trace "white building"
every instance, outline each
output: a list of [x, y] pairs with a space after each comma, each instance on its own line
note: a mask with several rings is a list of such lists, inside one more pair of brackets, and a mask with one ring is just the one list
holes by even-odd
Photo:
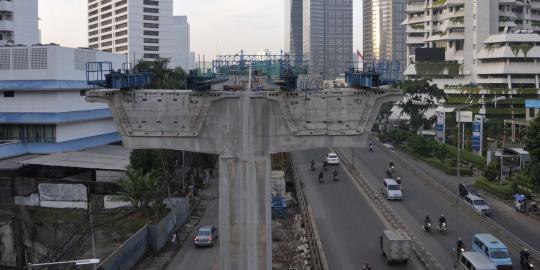
[[[408, 0], [406, 11], [407, 17], [404, 23], [407, 27], [408, 65], [403, 74], [411, 78], [429, 77], [441, 87], [448, 88], [459, 85], [469, 85], [482, 88], [504, 88], [508, 89], [525, 88], [539, 88], [540, 60], [540, 27], [540, 0]], [[440, 62], [425, 62], [417, 61], [416, 48], [440, 48], [444, 50], [444, 59]]]
[[85, 91], [91, 88], [86, 83], [86, 63], [97, 61], [111, 61], [115, 70], [121, 68], [124, 60], [124, 55], [85, 49], [66, 48], [54, 45], [35, 45], [33, 46], [6, 46], [0, 47], [0, 158], [4, 158], [29, 153], [53, 153], [79, 150], [120, 141], [111, 113], [106, 104], [94, 103], [86, 103], [85, 98]]
[[[140, 59], [153, 60], [159, 58], [170, 58], [171, 67], [183, 66], [183, 61], [178, 58], [190, 52], [188, 47], [187, 52], [176, 43], [180, 37], [186, 35], [177, 31], [187, 28], [189, 37], [189, 24], [177, 24], [183, 20], [173, 17], [173, 0], [88, 0], [88, 25], [89, 47], [105, 51], [124, 54], [131, 65], [136, 64]], [[182, 44], [187, 42], [182, 40]]]
[[[353, 7], [352, 0], [342, 0], [338, 1], [322, 0], [303, 0], [303, 37], [302, 35], [304, 60], [308, 62], [308, 70], [310, 74], [321, 75], [327, 79], [334, 79], [339, 75], [345, 73], [346, 70], [354, 65], [350, 55], [353, 50]], [[292, 13], [296, 13], [293, 9]]]
[[175, 46], [173, 57], [173, 65], [182, 67], [183, 70], [187, 72], [190, 68], [190, 26], [188, 22], [187, 16], [174, 16], [174, 38], [173, 43]]
[[8, 44], [20, 44], [29, 45], [36, 44], [40, 42], [38, 26], [38, 0], [0, 0], [0, 46]]

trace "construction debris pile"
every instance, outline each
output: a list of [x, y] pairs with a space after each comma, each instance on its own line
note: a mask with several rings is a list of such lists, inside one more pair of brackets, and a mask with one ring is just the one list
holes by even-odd
[[272, 171], [273, 200], [272, 207], [272, 235], [273, 269], [299, 270], [308, 269], [312, 269], [310, 256], [311, 256], [307, 234], [299, 207], [297, 202], [295, 189], [292, 181], [286, 177], [284, 171]]

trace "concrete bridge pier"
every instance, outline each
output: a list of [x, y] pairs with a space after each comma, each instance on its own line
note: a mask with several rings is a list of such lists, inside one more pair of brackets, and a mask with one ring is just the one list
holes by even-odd
[[220, 157], [219, 162], [220, 177], [219, 200], [219, 218], [221, 270], [254, 269], [272, 269], [271, 236], [271, 162], [269, 156], [245, 159]]

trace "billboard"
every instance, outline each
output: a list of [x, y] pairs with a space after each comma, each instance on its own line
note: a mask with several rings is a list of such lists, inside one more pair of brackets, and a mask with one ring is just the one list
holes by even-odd
[[416, 48], [415, 51], [415, 61], [418, 62], [444, 62], [445, 60], [445, 48]]
[[473, 122], [473, 113], [470, 111], [459, 111], [459, 116], [457, 111], [456, 113], [456, 118], [457, 122], [464, 123], [469, 123]]
[[481, 150], [482, 138], [482, 122], [480, 121], [474, 121], [472, 124], [472, 149], [475, 151], [479, 151]]
[[436, 114], [437, 119], [436, 122], [436, 138], [443, 143], [445, 143], [445, 112], [443, 111], [444, 112], [437, 111]]

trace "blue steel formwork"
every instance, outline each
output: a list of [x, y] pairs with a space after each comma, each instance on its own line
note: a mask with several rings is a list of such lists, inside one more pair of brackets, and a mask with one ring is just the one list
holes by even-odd
[[151, 77], [150, 73], [131, 73], [127, 70], [120, 70], [116, 71], [112, 69], [112, 62], [88, 62], [86, 68], [86, 76], [88, 85], [100, 86], [105, 88], [124, 89], [140, 89], [142, 88], [151, 81]]

